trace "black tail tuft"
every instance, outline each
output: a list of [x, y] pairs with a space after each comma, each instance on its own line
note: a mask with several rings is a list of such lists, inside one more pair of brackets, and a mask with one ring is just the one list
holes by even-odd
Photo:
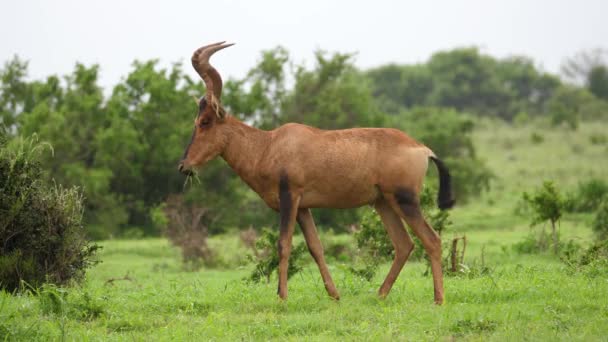
[[435, 164], [437, 168], [439, 175], [439, 181], [438, 206], [442, 210], [449, 209], [453, 207], [455, 200], [452, 193], [451, 186], [451, 177], [447, 168], [443, 162], [439, 159], [435, 157], [429, 157]]

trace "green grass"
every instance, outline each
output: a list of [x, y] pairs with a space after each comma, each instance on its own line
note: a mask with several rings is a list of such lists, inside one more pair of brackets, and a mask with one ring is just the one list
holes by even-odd
[[[586, 177], [606, 177], [608, 144], [590, 144], [590, 136], [606, 130], [607, 124], [582, 124], [577, 132], [559, 129], [551, 130], [541, 124], [519, 128], [500, 123], [483, 121], [474, 135], [478, 152], [497, 176], [489, 193], [453, 210], [454, 227], [443, 238], [466, 234], [468, 239], [466, 261], [473, 269], [480, 268], [482, 249], [485, 263], [492, 271], [485, 275], [449, 277], [445, 278], [446, 304], [440, 307], [433, 304], [432, 278], [423, 274], [427, 266], [414, 262], [408, 263], [387, 299], [379, 300], [376, 292], [388, 270], [388, 264], [384, 264], [370, 283], [352, 275], [342, 261], [330, 260], [330, 269], [342, 298], [338, 303], [327, 297], [315, 265], [310, 260], [304, 271], [290, 279], [288, 301], [280, 302], [276, 295], [276, 275], [269, 284], [249, 284], [242, 281], [253, 268], [245, 262], [245, 251], [235, 236], [214, 237], [209, 244], [222, 258], [225, 269], [206, 269], [196, 272], [182, 270], [179, 251], [162, 239], [150, 239], [135, 241], [105, 241], [100, 255], [101, 263], [90, 270], [84, 283], [67, 289], [45, 288], [37, 295], [26, 293], [14, 295], [0, 292], [0, 339], [15, 340], [305, 340], [445, 340], [453, 338], [467, 340], [605, 340], [608, 332], [608, 276], [605, 269], [573, 271], [552, 255], [522, 255], [514, 252], [512, 245], [530, 233], [529, 219], [515, 214], [522, 192], [540, 185], [543, 180], [553, 180], [568, 191]], [[565, 216], [560, 225], [561, 238], [587, 244], [593, 240], [589, 213]], [[352, 237], [324, 235], [326, 240], [352, 241]], [[533, 132], [542, 136], [541, 142], [532, 143]]]
[[453, 336], [475, 339], [512, 340], [533, 339], [601, 340], [608, 334], [608, 283], [605, 277], [594, 277], [581, 273], [572, 273], [562, 264], [549, 256], [520, 256], [507, 251], [497, 255], [489, 254], [486, 261], [494, 270], [487, 276], [470, 277], [446, 277], [446, 305], [439, 307], [432, 304], [432, 278], [423, 275], [425, 266], [419, 263], [408, 263], [387, 300], [379, 300], [375, 292], [387, 270], [386, 264], [371, 283], [362, 280], [345, 271], [346, 266], [333, 261], [330, 268], [343, 298], [338, 303], [327, 297], [315, 266], [311, 265], [289, 281], [290, 296], [287, 302], [277, 300], [275, 279], [269, 284], [248, 284], [242, 281], [250, 269], [182, 271], [177, 252], [161, 239], [138, 241], [105, 241], [101, 258], [105, 261], [94, 268], [84, 284], [67, 290], [58, 307], [49, 309], [45, 298], [58, 289], [43, 289], [40, 296], [24, 294], [14, 296], [4, 293], [0, 295], [0, 333], [12, 339], [33, 340], [63, 339], [72, 340], [256, 340], [279, 339], [335, 340], [442, 339]]

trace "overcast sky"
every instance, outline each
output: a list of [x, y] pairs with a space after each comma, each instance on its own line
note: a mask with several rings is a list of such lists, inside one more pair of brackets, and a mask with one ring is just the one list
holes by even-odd
[[[563, 59], [581, 50], [608, 46], [608, 1], [515, 0], [505, 1], [479, 0], [447, 0], [391, 1], [387, 0], [341, 1], [320, 0], [226, 1], [61, 0], [45, 1], [23, 0], [2, 0], [0, 19], [0, 62], [4, 63], [15, 54], [29, 61], [30, 78], [41, 78], [51, 74], [65, 74], [71, 72], [77, 60], [86, 64], [98, 63], [101, 67], [100, 83], [105, 87], [113, 85], [129, 72], [133, 60], [160, 59], [163, 66], [178, 61], [187, 62], [193, 50], [203, 44], [223, 40], [238, 44], [215, 55], [212, 61], [224, 76], [242, 77], [258, 58], [260, 50], [280, 45], [286, 47], [296, 62], [311, 61], [314, 49], [345, 52], [358, 52], [356, 62], [359, 67], [366, 68], [391, 62], [412, 63], [425, 61], [433, 52], [457, 47], [476, 45], [484, 52], [500, 57], [516, 54], [530, 56], [547, 71], [557, 72]], [[186, 69], [194, 78], [195, 72], [187, 65]]]

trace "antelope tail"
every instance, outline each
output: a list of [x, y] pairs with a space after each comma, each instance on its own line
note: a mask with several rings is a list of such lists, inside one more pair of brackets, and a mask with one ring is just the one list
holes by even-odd
[[444, 210], [452, 208], [456, 200], [453, 197], [451, 185], [451, 177], [449, 173], [448, 169], [444, 163], [434, 155], [428, 156], [435, 164], [437, 168], [439, 175], [439, 189], [438, 196], [437, 200], [439, 209]]

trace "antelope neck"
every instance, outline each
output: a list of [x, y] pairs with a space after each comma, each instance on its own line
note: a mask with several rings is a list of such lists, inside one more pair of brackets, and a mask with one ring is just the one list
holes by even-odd
[[227, 142], [221, 156], [240, 177], [244, 179], [249, 178], [255, 174], [256, 165], [261, 158], [264, 152], [269, 144], [271, 139], [270, 132], [261, 130], [246, 124], [231, 116], [227, 116], [225, 125], [227, 125], [226, 129], [228, 129]]

